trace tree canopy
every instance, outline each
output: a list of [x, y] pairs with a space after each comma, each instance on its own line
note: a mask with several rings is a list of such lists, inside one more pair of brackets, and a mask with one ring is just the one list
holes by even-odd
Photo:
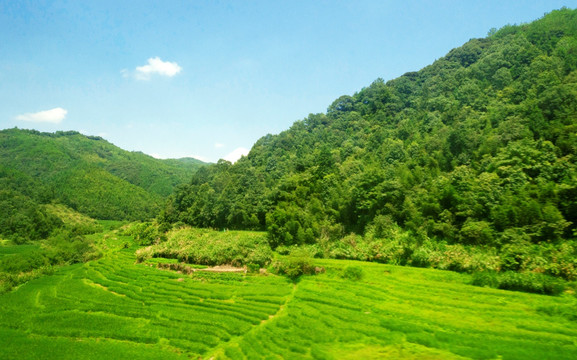
[[330, 105], [325, 113], [312, 114], [278, 135], [267, 135], [258, 140], [248, 155], [234, 164], [224, 161], [198, 170], [190, 183], [178, 187], [161, 212], [160, 219], [166, 222], [180, 222], [201, 227], [267, 230], [274, 246], [338, 240], [348, 233], [364, 234], [397, 226], [420, 239], [437, 239], [453, 243], [498, 247], [521, 241], [537, 244], [561, 241], [575, 237], [577, 227], [577, 10], [560, 9], [530, 24], [512, 25], [490, 32], [486, 38], [473, 39], [424, 68], [389, 81], [378, 79], [352, 96], [341, 96]]
[[[33, 130], [7, 129], [0, 131], [0, 189], [7, 190], [13, 198], [11, 202], [45, 204], [53, 202], [64, 204], [79, 212], [98, 219], [124, 219], [139, 220], [151, 218], [155, 216], [168, 195], [172, 193], [177, 185], [187, 182], [195, 169], [202, 165], [200, 161], [180, 160], [158, 160], [141, 153], [124, 151], [99, 137], [82, 135], [75, 131], [50, 133], [43, 133]], [[19, 198], [27, 198], [26, 202], [20, 202]], [[3, 211], [10, 211], [6, 207]]]

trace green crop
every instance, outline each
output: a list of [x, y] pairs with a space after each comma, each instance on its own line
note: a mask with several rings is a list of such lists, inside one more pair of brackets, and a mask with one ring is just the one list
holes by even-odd
[[[52, 275], [38, 278], [0, 297], [0, 345], [3, 359], [92, 359], [96, 358], [133, 359], [186, 359], [190, 358], [217, 359], [354, 359], [359, 358], [434, 359], [577, 359], [576, 298], [570, 295], [554, 297], [471, 286], [471, 275], [444, 271], [340, 260], [315, 260], [315, 265], [326, 269], [325, 273], [312, 276], [304, 275], [295, 283], [284, 277], [273, 275], [197, 272], [187, 275], [134, 262], [134, 249], [123, 249], [109, 254], [100, 260], [60, 268]], [[362, 274], [351, 279], [349, 273]]]

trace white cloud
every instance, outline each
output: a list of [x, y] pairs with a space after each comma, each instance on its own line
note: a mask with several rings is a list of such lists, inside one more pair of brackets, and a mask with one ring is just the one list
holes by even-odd
[[234, 163], [242, 157], [248, 155], [248, 154], [250, 150], [242, 147], [236, 149], [224, 157], [224, 160], [231, 161], [229, 162]]
[[[175, 62], [162, 61], [159, 57], [148, 58], [148, 64], [146, 65], [136, 67], [134, 75], [136, 79], [141, 80], [149, 80], [151, 76], [155, 74], [163, 76], [172, 77], [181, 72], [182, 68]], [[125, 77], [127, 76], [127, 71], [123, 70], [122, 72]]]
[[49, 123], [58, 124], [62, 122], [65, 118], [68, 112], [68, 111], [62, 108], [58, 107], [53, 109], [32, 113], [27, 113], [20, 115], [16, 117], [17, 120], [30, 122], [41, 123]]
[[225, 146], [224, 144], [220, 143], [215, 143], [214, 146], [216, 148], [221, 148]]

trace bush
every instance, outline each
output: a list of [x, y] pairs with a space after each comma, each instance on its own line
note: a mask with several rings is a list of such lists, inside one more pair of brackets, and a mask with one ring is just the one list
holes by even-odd
[[159, 226], [158, 224], [150, 222], [144, 222], [142, 223], [135, 223], [131, 225], [125, 230], [124, 234], [126, 235], [133, 236], [138, 245], [142, 246], [146, 246], [163, 242], [167, 240], [167, 238], [163, 231], [167, 226]]
[[145, 261], [153, 257], [154, 253], [152, 246], [148, 246], [148, 247], [141, 248], [137, 250], [135, 254], [136, 256], [136, 261], [140, 263]]
[[307, 244], [299, 246], [294, 245], [290, 246], [280, 245], [275, 250], [278, 254], [283, 255], [288, 255], [295, 249], [299, 248], [303, 249], [308, 252], [310, 257], [317, 258], [324, 258], [324, 252], [322, 248], [319, 244]]
[[567, 285], [564, 281], [544, 274], [534, 273], [521, 273], [510, 271], [502, 273], [488, 271], [473, 274], [471, 284], [475, 286], [498, 288], [500, 289], [550, 295], [559, 295], [564, 292]]
[[92, 241], [82, 236], [76, 235], [67, 230], [61, 230], [57, 234], [46, 241], [44, 248], [44, 253], [51, 265], [60, 265], [78, 263], [96, 259], [102, 255], [93, 245]]
[[359, 266], [346, 266], [343, 271], [342, 277], [350, 280], [357, 281], [361, 280], [364, 276], [364, 270]]
[[250, 263], [265, 266], [269, 264], [273, 254], [264, 233], [240, 231], [233, 231], [221, 232], [210, 230], [186, 228], [173, 230], [167, 234], [168, 240], [143, 249], [139, 249], [136, 253], [138, 262], [153, 257], [158, 257], [174, 259], [178, 259], [182, 262], [212, 266], [226, 264], [237, 266], [242, 266]]
[[16, 276], [12, 274], [2, 273], [0, 271], [0, 294], [2, 294], [6, 292], [8, 292], [13, 289], [13, 287], [17, 286], [17, 276]]
[[260, 271], [260, 265], [258, 264], [251, 263], [247, 264], [247, 271], [250, 273], [259, 273]]
[[534, 258], [536, 254], [532, 253], [534, 248], [528, 239], [515, 239], [515, 241], [507, 244], [501, 248], [500, 254], [502, 265], [502, 270], [519, 271], [525, 270], [529, 261]]
[[280, 275], [284, 275], [294, 280], [303, 275], [314, 274], [316, 271], [309, 253], [304, 249], [294, 248], [289, 255], [275, 261], [272, 266], [272, 272]]
[[467, 244], [480, 245], [493, 245], [494, 241], [494, 231], [491, 226], [491, 224], [485, 221], [475, 221], [468, 219], [463, 225], [460, 231], [460, 237], [463, 242]]
[[283, 245], [279, 245], [275, 250], [278, 254], [283, 255], [287, 255], [290, 253], [291, 249], [291, 247]]
[[23, 272], [28, 272], [40, 267], [45, 266], [49, 263], [46, 258], [42, 253], [43, 252], [37, 250], [29, 253], [19, 254], [8, 256], [3, 257], [0, 262], [0, 271], [12, 274], [17, 274]]
[[526, 273], [506, 272], [499, 275], [499, 288], [501, 289], [527, 292], [550, 295], [560, 295], [565, 289], [565, 284], [563, 281], [546, 275], [533, 273]]
[[373, 239], [394, 238], [397, 232], [399, 232], [400, 228], [390, 215], [377, 215], [366, 228], [365, 235], [366, 238]]
[[411, 265], [415, 267], [420, 267], [425, 268], [432, 267], [438, 265], [432, 260], [437, 256], [438, 258], [438, 252], [433, 249], [429, 246], [422, 245], [416, 249], [413, 253], [411, 257]]
[[473, 274], [471, 284], [475, 286], [483, 287], [498, 288], [499, 286], [499, 281], [497, 273], [489, 271], [479, 272]]

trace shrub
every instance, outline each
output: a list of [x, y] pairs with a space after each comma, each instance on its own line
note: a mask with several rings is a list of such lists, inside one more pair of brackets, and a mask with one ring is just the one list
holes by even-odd
[[127, 229], [126, 234], [127, 235], [133, 236], [137, 243], [142, 246], [146, 246], [161, 242], [166, 241], [166, 235], [162, 231], [165, 227], [160, 228], [158, 224], [150, 222], [145, 222], [141, 223], [136, 223], [132, 225]]
[[494, 241], [494, 231], [491, 226], [491, 224], [485, 221], [475, 221], [468, 219], [462, 227], [460, 232], [460, 236], [463, 242], [468, 244], [481, 245], [492, 245]]
[[101, 254], [93, 245], [92, 241], [82, 236], [76, 235], [67, 230], [61, 230], [54, 236], [47, 240], [44, 247], [44, 252], [50, 263], [50, 264], [57, 265], [70, 264], [82, 262], [99, 258]]
[[17, 280], [17, 276], [16, 276], [12, 274], [4, 273], [0, 272], [0, 294], [2, 294], [11, 290], [18, 284]]
[[280, 275], [284, 275], [294, 280], [298, 278], [302, 275], [315, 274], [315, 268], [309, 253], [304, 249], [294, 248], [288, 256], [283, 257], [275, 261], [272, 266], [272, 272]]
[[559, 295], [565, 291], [567, 284], [565, 281], [544, 274], [536, 273], [521, 273], [510, 271], [499, 273], [487, 271], [473, 274], [471, 284], [477, 286], [497, 288], [501, 289], [549, 295]]
[[498, 288], [499, 286], [499, 281], [498, 276], [496, 272], [488, 271], [478, 272], [473, 274], [471, 284], [475, 286], [483, 287]]
[[528, 292], [551, 295], [560, 295], [565, 289], [565, 283], [561, 280], [543, 274], [531, 273], [527, 273], [505, 272], [499, 276], [499, 288], [502, 289]]
[[287, 255], [290, 253], [291, 249], [291, 247], [284, 245], [279, 245], [275, 250], [278, 254], [283, 255]]
[[154, 252], [151, 245], [147, 247], [141, 248], [136, 251], [136, 261], [140, 263], [145, 261], [153, 257], [154, 253]]
[[359, 266], [346, 266], [343, 271], [342, 277], [346, 279], [352, 280], [355, 281], [361, 280], [364, 276], [364, 270]]
[[212, 266], [216, 265], [229, 264], [235, 266], [242, 266], [250, 263], [265, 266], [269, 264], [272, 258], [272, 251], [264, 233], [237, 231], [220, 232], [211, 230], [186, 228], [173, 230], [167, 234], [168, 240], [137, 251], [136, 255], [139, 262], [152, 257], [178, 259], [182, 262]]
[[288, 255], [295, 249], [299, 248], [303, 249], [308, 252], [310, 257], [317, 258], [324, 258], [324, 251], [322, 247], [318, 244], [304, 244], [306, 245], [295, 246], [297, 245], [288, 246], [282, 245], [278, 246], [275, 250], [278, 254], [283, 255]]
[[249, 273], [259, 273], [260, 269], [260, 265], [258, 264], [251, 263], [247, 264], [247, 269]]
[[526, 239], [516, 239], [516, 241], [509, 243], [505, 245], [501, 248], [500, 254], [502, 265], [502, 270], [519, 271], [525, 270], [528, 261], [533, 258], [535, 254], [532, 253], [533, 247], [531, 243]]
[[0, 271], [12, 274], [17, 274], [23, 272], [27, 272], [40, 267], [45, 266], [49, 263], [46, 258], [41, 251], [36, 250], [29, 253], [19, 254], [3, 257], [0, 263]]
[[400, 229], [397, 223], [393, 219], [390, 215], [377, 215], [371, 222], [367, 227], [365, 232], [365, 236], [370, 239], [374, 238], [376, 239], [389, 238], [393, 238], [398, 233]]

